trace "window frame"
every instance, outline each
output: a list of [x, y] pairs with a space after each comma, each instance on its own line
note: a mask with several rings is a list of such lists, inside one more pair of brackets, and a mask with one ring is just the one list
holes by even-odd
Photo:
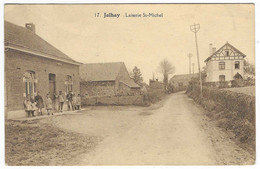
[[[25, 86], [25, 97], [30, 96], [28, 95], [33, 96], [34, 96], [36, 92], [36, 73], [34, 71], [30, 70], [26, 70], [23, 75], [23, 79]], [[30, 78], [26, 78], [25, 74], [28, 73], [30, 76]]]
[[[235, 65], [234, 63], [235, 69], [241, 69], [240, 68], [240, 61], [235, 61]], [[238, 63], [238, 68], [236, 66]]]
[[66, 78], [66, 93], [72, 92], [73, 90], [73, 80], [71, 75], [67, 75]]
[[225, 70], [225, 62], [219, 62], [219, 70]]

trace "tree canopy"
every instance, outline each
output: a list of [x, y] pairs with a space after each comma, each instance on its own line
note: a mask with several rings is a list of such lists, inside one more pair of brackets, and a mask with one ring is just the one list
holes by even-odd
[[129, 73], [132, 74], [132, 79], [133, 77], [134, 82], [140, 85], [142, 85], [143, 81], [143, 79], [140, 69], [136, 66], [135, 66], [132, 72], [133, 73]]
[[159, 66], [159, 70], [161, 74], [162, 73], [164, 78], [163, 81], [165, 84], [168, 84], [168, 78], [169, 74], [173, 74], [175, 71], [175, 67], [166, 59], [164, 59], [164, 60], [160, 62]]

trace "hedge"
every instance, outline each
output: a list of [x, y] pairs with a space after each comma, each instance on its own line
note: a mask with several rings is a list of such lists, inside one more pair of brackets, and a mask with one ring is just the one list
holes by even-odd
[[[240, 117], [240, 118], [244, 118], [246, 119], [253, 124], [255, 124], [255, 97], [253, 96], [248, 95], [225, 90], [221, 90], [212, 88], [203, 87], [203, 98], [206, 99], [214, 101], [230, 111], [235, 112], [237, 112]], [[193, 85], [188, 87], [187, 92], [193, 92], [191, 93], [199, 97], [200, 93], [200, 86], [197, 85]]]

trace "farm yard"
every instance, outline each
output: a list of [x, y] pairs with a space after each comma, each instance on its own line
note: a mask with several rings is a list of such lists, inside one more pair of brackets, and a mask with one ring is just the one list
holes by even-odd
[[251, 96], [255, 96], [255, 86], [247, 86], [245, 87], [230, 88], [226, 88], [221, 90], [227, 90], [235, 92], [240, 93], [246, 94]]

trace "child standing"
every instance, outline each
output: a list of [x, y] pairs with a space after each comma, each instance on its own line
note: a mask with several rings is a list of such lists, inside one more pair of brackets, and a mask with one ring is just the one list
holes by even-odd
[[34, 114], [35, 110], [39, 109], [36, 107], [36, 105], [37, 104], [34, 100], [34, 97], [32, 96], [30, 97], [31, 107], [31, 113], [34, 118], [35, 116]]
[[27, 115], [27, 117], [31, 117], [30, 116], [32, 109], [31, 105], [30, 98], [31, 97], [27, 96], [24, 101], [24, 105], [25, 111]]
[[76, 103], [77, 110], [80, 110], [81, 108], [81, 98], [80, 94], [78, 94], [77, 99], [77, 105]]
[[77, 97], [74, 93], [72, 96], [72, 106], [73, 110], [76, 110], [77, 108]]
[[59, 91], [58, 99], [59, 103], [59, 106], [58, 111], [62, 112], [63, 110], [64, 98], [62, 94], [62, 91]]
[[46, 101], [45, 102], [47, 113], [48, 115], [52, 114], [53, 116], [52, 107], [52, 101], [50, 97], [49, 98], [49, 94], [47, 94], [46, 97]]

